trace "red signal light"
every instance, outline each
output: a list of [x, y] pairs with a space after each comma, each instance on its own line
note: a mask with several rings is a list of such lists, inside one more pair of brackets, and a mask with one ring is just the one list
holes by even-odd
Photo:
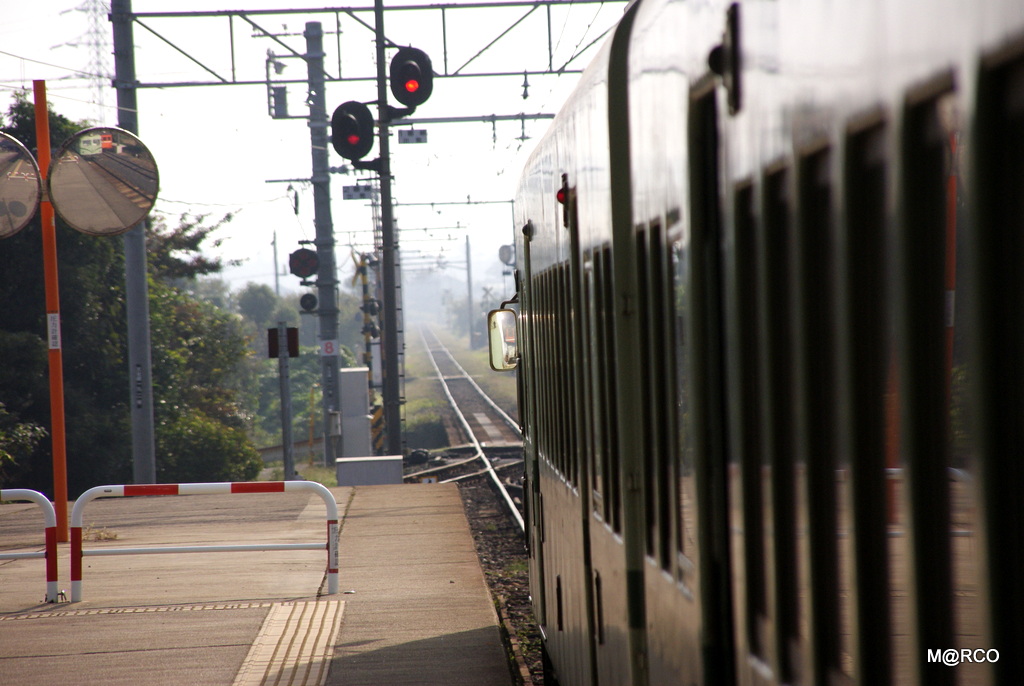
[[395, 99], [403, 105], [414, 108], [424, 103], [431, 96], [433, 71], [429, 57], [421, 50], [411, 47], [402, 47], [392, 58], [389, 69], [390, 87]]
[[373, 144], [374, 133], [373, 128], [374, 123], [373, 116], [365, 104], [357, 101], [349, 101], [339, 106], [334, 112], [331, 119], [331, 144], [340, 155], [350, 160], [358, 160], [363, 158], [370, 150]]
[[566, 189], [563, 187], [558, 190], [556, 194], [556, 198], [559, 204], [565, 204], [566, 200]]

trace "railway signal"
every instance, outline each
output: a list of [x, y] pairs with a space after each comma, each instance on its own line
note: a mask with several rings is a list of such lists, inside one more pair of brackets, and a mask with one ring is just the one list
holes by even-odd
[[412, 47], [403, 47], [395, 54], [390, 64], [390, 84], [392, 92], [397, 101], [408, 107], [416, 107], [424, 103], [430, 97], [432, 90], [433, 71], [430, 59], [424, 51]]
[[331, 141], [334, 148], [341, 156], [353, 161], [361, 159], [368, 154], [373, 144], [373, 134], [374, 119], [369, 109], [365, 104], [355, 101], [350, 101], [342, 104], [334, 111], [331, 121]]
[[316, 252], [307, 248], [301, 248], [290, 254], [289, 259], [289, 268], [292, 274], [304, 279], [310, 277], [318, 271], [319, 265], [319, 259]]

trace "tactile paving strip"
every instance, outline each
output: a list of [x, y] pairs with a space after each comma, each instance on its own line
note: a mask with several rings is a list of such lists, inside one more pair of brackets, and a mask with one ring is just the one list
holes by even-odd
[[136, 607], [41, 611], [4, 615], [0, 615], [0, 621], [42, 619], [96, 615], [155, 613], [167, 613], [193, 611], [257, 609], [277, 605], [270, 602], [244, 602], [242, 603], [227, 603]]
[[344, 602], [335, 600], [274, 603], [232, 686], [262, 686], [267, 684], [321, 686], [325, 683], [344, 608]]

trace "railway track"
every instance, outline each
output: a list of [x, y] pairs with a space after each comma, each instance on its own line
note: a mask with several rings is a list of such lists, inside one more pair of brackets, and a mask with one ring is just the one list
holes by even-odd
[[499, 451], [507, 455], [510, 449], [521, 449], [522, 437], [518, 424], [488, 396], [457, 361], [444, 344], [429, 329], [420, 328], [420, 338], [472, 454], [469, 458], [451, 460], [441, 465], [406, 474], [405, 480], [416, 480], [433, 475], [443, 482], [458, 481], [476, 477], [488, 478], [499, 499], [515, 523], [519, 533], [525, 533], [523, 517], [509, 486], [498, 476], [498, 471], [522, 464], [521, 450], [517, 453], [520, 457], [512, 459], [488, 456], [489, 452]]
[[124, 195], [141, 206], [151, 206], [155, 200], [158, 183], [158, 176], [155, 168], [130, 159], [123, 155], [100, 155], [82, 158], [94, 165], [101, 174]]

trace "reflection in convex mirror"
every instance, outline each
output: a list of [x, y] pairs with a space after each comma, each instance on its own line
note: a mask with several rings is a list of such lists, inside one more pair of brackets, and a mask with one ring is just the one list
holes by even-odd
[[40, 173], [32, 155], [18, 140], [7, 134], [0, 132], [0, 239], [12, 236], [25, 227], [35, 214], [41, 195]]
[[84, 233], [103, 236], [120, 234], [132, 228], [148, 215], [154, 205], [158, 190], [158, 171], [154, 158], [146, 146], [133, 134], [117, 128], [101, 127], [82, 130], [67, 141], [52, 161], [47, 179], [51, 201], [56, 211], [67, 224]]

